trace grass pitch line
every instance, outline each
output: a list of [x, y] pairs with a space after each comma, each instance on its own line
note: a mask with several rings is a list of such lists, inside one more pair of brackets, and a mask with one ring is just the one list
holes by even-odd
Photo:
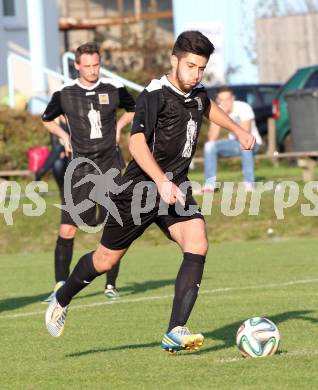
[[[308, 279], [306, 280], [298, 280], [281, 283], [276, 283], [260, 285], [255, 285], [239, 287], [230, 287], [208, 290], [200, 291], [200, 295], [213, 294], [223, 292], [240, 291], [253, 289], [274, 288], [286, 287], [291, 286], [305, 284], [317, 283], [318, 279]], [[135, 298], [122, 298], [118, 300], [110, 300], [101, 302], [97, 302], [89, 304], [77, 305], [71, 305], [70, 308], [71, 310], [92, 308], [100, 306], [116, 304], [135, 303], [146, 301], [150, 301], [161, 300], [174, 297], [172, 293], [167, 295], [150, 296]], [[39, 315], [42, 315], [46, 312], [42, 310], [41, 311], [37, 311], [22, 313], [1, 315], [0, 319], [11, 319], [20, 318]]]

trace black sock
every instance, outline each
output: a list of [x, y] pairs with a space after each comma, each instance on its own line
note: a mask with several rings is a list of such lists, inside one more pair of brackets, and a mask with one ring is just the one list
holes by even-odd
[[59, 236], [56, 243], [55, 254], [55, 278], [56, 282], [62, 281], [66, 281], [69, 275], [70, 271], [70, 265], [72, 260], [73, 250], [74, 238], [66, 239]]
[[120, 260], [116, 265], [114, 265], [112, 269], [106, 273], [106, 281], [105, 288], [107, 288], [107, 285], [111, 285], [114, 287], [116, 287], [116, 280], [118, 276], [120, 264]]
[[184, 253], [184, 258], [179, 270], [175, 284], [175, 293], [172, 310], [168, 331], [168, 332], [176, 326], [184, 326], [186, 323], [191, 313], [193, 307], [196, 300], [202, 277], [205, 260], [205, 256], [189, 253]]
[[58, 302], [64, 307], [68, 305], [74, 296], [94, 280], [97, 276], [101, 275], [96, 270], [93, 263], [93, 252], [92, 252], [82, 256], [64, 285], [57, 291], [56, 296]]

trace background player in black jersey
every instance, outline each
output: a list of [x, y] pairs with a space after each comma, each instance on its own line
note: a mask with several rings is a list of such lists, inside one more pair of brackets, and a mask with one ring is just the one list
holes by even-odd
[[[135, 104], [134, 100], [125, 87], [117, 81], [99, 77], [100, 67], [100, 56], [98, 46], [94, 43], [86, 43], [77, 48], [75, 55], [75, 65], [80, 77], [65, 85], [58, 91], [54, 93], [42, 117], [45, 127], [53, 134], [62, 140], [67, 155], [72, 158], [79, 157], [84, 157], [95, 163], [103, 174], [112, 167], [121, 168], [117, 166], [118, 156], [117, 148], [120, 138], [121, 129], [132, 121], [135, 109]], [[56, 283], [54, 291], [61, 287], [69, 276], [70, 264], [72, 259], [74, 238], [78, 227], [68, 211], [63, 209], [61, 216], [61, 223], [55, 249], [55, 275]], [[72, 177], [71, 190], [72, 199], [75, 205], [87, 199], [94, 188], [94, 183], [88, 182], [74, 188], [76, 183], [90, 173], [98, 174], [90, 163], [84, 163], [77, 167]], [[107, 211], [99, 204], [99, 219], [96, 220], [97, 205], [94, 201], [94, 206], [79, 215], [83, 223], [89, 226], [93, 226], [104, 219]], [[119, 269], [119, 265], [107, 273], [105, 292], [106, 297], [115, 298], [119, 296], [115, 286], [115, 282]], [[64, 116], [69, 132], [64, 131], [55, 120], [60, 115]], [[123, 108], [127, 111], [116, 122], [116, 112], [118, 108]], [[52, 293], [46, 301], [50, 301], [55, 293]]]
[[[197, 297], [201, 282], [208, 244], [204, 220], [192, 196], [191, 186], [187, 178], [188, 169], [195, 150], [200, 126], [204, 115], [212, 121], [232, 131], [245, 149], [253, 149], [255, 138], [245, 131], [228, 117], [216, 104], [208, 98], [206, 91], [200, 83], [209, 58], [214, 50], [212, 43], [199, 31], [186, 31], [178, 37], [174, 46], [171, 59], [172, 68], [171, 73], [158, 80], [153, 80], [137, 99], [136, 112], [132, 126], [130, 145], [130, 150], [133, 157], [123, 177], [123, 181], [128, 187], [114, 199], [122, 220], [109, 218], [106, 224], [101, 242], [95, 252], [88, 253], [80, 259], [69, 278], [57, 293], [55, 298], [49, 306], [46, 313], [46, 325], [50, 334], [57, 337], [62, 334], [69, 304], [73, 297], [97, 276], [111, 269], [120, 260], [134, 240], [141, 235], [150, 224], [156, 223], [168, 237], [178, 244], [183, 254], [183, 259], [175, 283], [175, 293], [169, 325], [161, 344], [163, 349], [173, 352], [184, 349], [191, 350], [198, 349], [203, 343], [204, 335], [191, 333], [185, 326]], [[153, 207], [148, 206], [151, 197]]]

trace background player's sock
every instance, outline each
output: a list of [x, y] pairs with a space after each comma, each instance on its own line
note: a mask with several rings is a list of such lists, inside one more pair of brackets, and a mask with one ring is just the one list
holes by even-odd
[[64, 238], [59, 236], [56, 242], [56, 245], [54, 255], [55, 279], [56, 282], [65, 281], [70, 273], [70, 265], [72, 260], [73, 252], [74, 238]]
[[100, 275], [96, 270], [93, 263], [93, 252], [92, 252], [82, 256], [64, 285], [57, 291], [56, 296], [57, 300], [62, 307], [64, 307], [68, 305], [73, 297], [79, 292], [93, 281], [96, 277]]
[[172, 310], [168, 331], [168, 332], [175, 327], [185, 325], [191, 313], [193, 307], [196, 300], [202, 277], [205, 260], [205, 256], [184, 252], [184, 258], [178, 273], [175, 284], [175, 293]]
[[116, 282], [119, 271], [120, 263], [119, 261], [110, 271], [107, 271], [106, 276], [106, 280], [105, 289], [107, 289], [107, 285], [110, 285], [115, 288], [116, 286]]

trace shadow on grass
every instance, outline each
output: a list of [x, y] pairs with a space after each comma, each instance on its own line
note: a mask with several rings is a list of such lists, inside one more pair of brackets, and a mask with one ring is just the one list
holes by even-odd
[[131, 350], [145, 348], [149, 348], [158, 347], [159, 343], [157, 342], [151, 342], [153, 343], [137, 344], [127, 345], [115, 346], [117, 347], [103, 348], [93, 349], [80, 352], [70, 353], [71, 354], [66, 354], [65, 357], [79, 357], [88, 355], [92, 354], [108, 352], [114, 351]]
[[[148, 291], [159, 289], [166, 286], [174, 285], [175, 279], [168, 279], [164, 280], [151, 280], [140, 283], [133, 283], [120, 289], [120, 293], [124, 296], [137, 294], [142, 293]], [[18, 309], [34, 303], [41, 303], [44, 299], [48, 297], [51, 291], [46, 293], [33, 296], [16, 297], [12, 298], [5, 299], [0, 301], [0, 312], [8, 311]], [[75, 296], [74, 300], [101, 295], [104, 293], [101, 291], [85, 295]]]
[[[221, 341], [221, 343], [210, 347], [202, 347], [204, 348], [196, 353], [199, 354], [203, 354], [224, 349], [230, 348], [236, 345], [235, 336], [238, 328], [245, 319], [243, 319], [209, 332], [204, 332], [205, 340], [210, 339], [214, 341]], [[318, 319], [308, 315], [315, 312], [311, 310], [304, 310], [302, 311], [291, 311], [269, 316], [266, 316], [279, 327], [279, 324], [291, 320], [303, 320], [318, 324]], [[67, 357], [78, 357], [98, 353], [144, 348], [148, 348], [159, 347], [160, 341], [150, 343], [125, 345], [107, 348], [93, 349], [64, 355]], [[280, 353], [285, 353], [288, 351], [280, 351]]]
[[31, 296], [17, 297], [5, 299], [0, 301], [0, 313], [6, 311], [14, 310], [35, 303], [40, 303], [46, 298], [47, 298], [50, 293], [49, 291], [48, 293]]
[[[150, 280], [139, 283], [131, 283], [128, 285], [119, 288], [119, 293], [123, 296], [133, 295], [141, 293], [148, 291], [160, 289], [160, 288], [172, 285], [174, 285], [175, 281], [175, 279], [164, 279], [162, 280]], [[81, 297], [77, 297], [77, 299], [85, 298], [94, 296], [99, 295], [102, 293], [100, 292], [95, 292], [90, 294], [84, 295], [79, 296]]]
[[[211, 339], [214, 341], [221, 341], [221, 344], [215, 345], [201, 350], [200, 353], [206, 353], [223, 349], [230, 348], [236, 345], [236, 333], [239, 327], [246, 319], [241, 320], [217, 329], [210, 332], [205, 332], [204, 335], [206, 339]], [[318, 323], [318, 319], [308, 315], [315, 312], [312, 310], [304, 310], [300, 311], [290, 311], [272, 315], [265, 316], [268, 318], [278, 326], [282, 323], [291, 320], [303, 320], [308, 321], [314, 323]]]

